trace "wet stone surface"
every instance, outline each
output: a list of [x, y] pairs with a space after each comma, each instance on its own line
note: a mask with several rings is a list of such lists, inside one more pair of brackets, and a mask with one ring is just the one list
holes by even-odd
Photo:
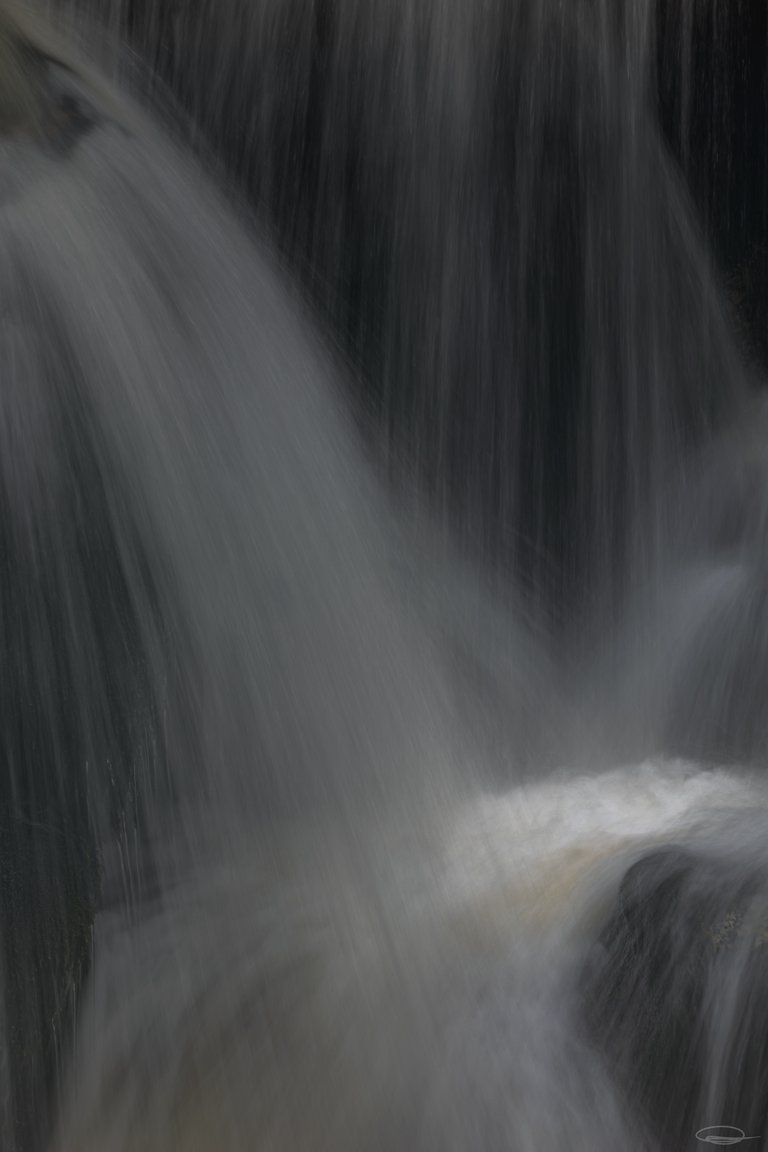
[[623, 878], [613, 912], [591, 954], [583, 974], [582, 1004], [586, 1028], [626, 1096], [637, 1103], [640, 1121], [661, 1148], [684, 1149], [702, 1146], [695, 1134], [706, 1126], [729, 1124], [761, 1139], [768, 1133], [768, 879], [763, 872], [672, 847], [649, 854], [629, 869]]

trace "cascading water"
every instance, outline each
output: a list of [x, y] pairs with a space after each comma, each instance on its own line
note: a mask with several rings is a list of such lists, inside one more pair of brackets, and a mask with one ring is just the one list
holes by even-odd
[[768, 803], [762, 699], [767, 650], [763, 428], [685, 192], [656, 126], [650, 93], [656, 10], [650, 3], [410, 0], [191, 0], [187, 6], [127, 0], [99, 12], [64, 0], [46, 5], [58, 32], [0, 3], [0, 623], [2, 627], [0, 835], [0, 1139], [3, 1149], [84, 1152], [450, 1150], [677, 1150], [744, 1136], [767, 1148]]

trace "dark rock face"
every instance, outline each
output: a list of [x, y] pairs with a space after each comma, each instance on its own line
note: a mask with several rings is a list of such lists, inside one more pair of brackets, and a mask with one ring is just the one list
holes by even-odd
[[[5, 216], [1, 214], [3, 263], [0, 287], [0, 675], [0, 1146], [8, 1152], [29, 1152], [46, 1146], [56, 1099], [58, 1074], [69, 1054], [78, 1000], [90, 965], [92, 922], [101, 897], [101, 842], [106, 836], [123, 848], [123, 879], [135, 868], [124, 847], [138, 841], [142, 786], [162, 758], [156, 691], [147, 632], [160, 627], [154, 566], [142, 549], [114, 477], [83, 388], [78, 354], [65, 337], [55, 305], [9, 243]], [[82, 85], [69, 69], [28, 44], [8, 42], [30, 96], [4, 121], [0, 82], [0, 187], [10, 171], [11, 205], [28, 193], [23, 176], [16, 179], [15, 158], [34, 151], [63, 164], [99, 120]], [[0, 68], [5, 43], [0, 27]], [[144, 592], [153, 608], [145, 612]]]
[[473, 554], [516, 574], [549, 614], [570, 618], [586, 601], [599, 600], [602, 621], [640, 561], [630, 550], [631, 528], [680, 463], [732, 409], [740, 373], [678, 181], [647, 106], [645, 43], [630, 18], [603, 28], [591, 4], [513, 3], [452, 11], [426, 4], [415, 20], [405, 4], [257, 0], [158, 5], [147, 0], [117, 4], [122, 30], [166, 85], [265, 220], [278, 245], [359, 371], [354, 400], [377, 447], [383, 443], [395, 484], [401, 483], [403, 456], [436, 510]]
[[671, 847], [648, 855], [629, 869], [624, 878], [613, 913], [589, 959], [584, 978], [583, 1008], [587, 1029], [628, 1098], [637, 1103], [639, 1119], [662, 1150], [697, 1148], [696, 1132], [711, 1125], [732, 1125], [759, 1139], [752, 1146], [761, 1147], [768, 1134], [768, 878], [765, 873]]
[[768, 329], [765, 319], [768, 296], [768, 216], [765, 209], [768, 180], [767, 154], [768, 132], [768, 10], [762, 0], [734, 0], [726, 5], [713, 0], [696, 3], [656, 0], [655, 89], [659, 119], [668, 145], [681, 167], [720, 266], [726, 276], [745, 345], [765, 369], [768, 364]]
[[91, 934], [98, 889], [98, 864], [92, 839], [77, 834], [71, 826], [38, 824], [27, 819], [3, 819], [0, 823], [0, 922], [2, 926], [3, 1022], [2, 1043], [3, 1084], [10, 1097], [1, 1104], [3, 1147], [12, 1152], [41, 1147], [56, 1100], [58, 1076], [70, 1050], [79, 997], [92, 952]]
[[[23, 416], [32, 416], [33, 377], [6, 378], [1, 418], [0, 509], [0, 640], [4, 659], [0, 690], [0, 748], [4, 769], [0, 776], [0, 976], [12, 1100], [1, 1102], [0, 1127], [3, 1148], [27, 1150], [44, 1145], [47, 1109], [41, 1101], [41, 1082], [54, 1086], [58, 1049], [69, 1042], [78, 990], [90, 960], [90, 930], [100, 888], [99, 840], [106, 832], [121, 841], [135, 839], [144, 778], [158, 762], [157, 713], [148, 650], [143, 641], [147, 625], [136, 606], [136, 585], [130, 587], [121, 558], [143, 559], [136, 541], [116, 537], [107, 491], [113, 493], [91, 443], [87, 415], [80, 407], [73, 363], [61, 349], [60, 370], [50, 377], [65, 385], [57, 401], [52, 388], [39, 424], [26, 425], [33, 442], [22, 441]], [[0, 340], [0, 346], [22, 370], [21, 343]], [[28, 459], [45, 443], [49, 448], [30, 468]], [[18, 387], [24, 382], [30, 387], [22, 399]]]

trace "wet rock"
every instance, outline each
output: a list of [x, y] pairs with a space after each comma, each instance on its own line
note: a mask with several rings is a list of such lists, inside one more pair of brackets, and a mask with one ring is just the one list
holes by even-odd
[[2, 927], [2, 1019], [0, 1130], [2, 1148], [8, 1152], [40, 1148], [55, 1105], [59, 1074], [71, 1047], [78, 995], [91, 958], [91, 936], [98, 880], [98, 864], [92, 845], [74, 836], [69, 828], [39, 825], [27, 820], [4, 818], [0, 824], [0, 923]]
[[26, 135], [63, 156], [98, 123], [98, 118], [85, 86], [70, 67], [30, 44], [0, 13], [0, 138]]
[[709, 1125], [731, 1125], [761, 1139], [768, 1133], [768, 881], [763, 869], [673, 848], [649, 854], [628, 870], [621, 884], [614, 910], [589, 958], [583, 977], [583, 1011], [588, 1032], [629, 1100], [636, 1106], [641, 1123], [664, 1150], [701, 1147], [695, 1133]]

